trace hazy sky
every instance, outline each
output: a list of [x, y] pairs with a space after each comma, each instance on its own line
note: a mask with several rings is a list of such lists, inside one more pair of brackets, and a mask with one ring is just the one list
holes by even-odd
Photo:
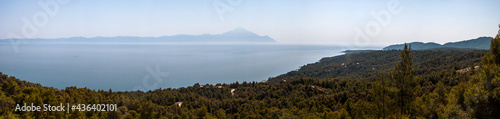
[[341, 0], [211, 0], [74, 0], [1, 0], [0, 5], [0, 39], [17, 37], [44, 38], [114, 36], [164, 36], [180, 34], [219, 34], [240, 27], [261, 35], [267, 35], [281, 43], [304, 44], [381, 45], [417, 41], [444, 43], [451, 41], [458, 41], [475, 38], [482, 36], [496, 36], [500, 22], [500, 0]]

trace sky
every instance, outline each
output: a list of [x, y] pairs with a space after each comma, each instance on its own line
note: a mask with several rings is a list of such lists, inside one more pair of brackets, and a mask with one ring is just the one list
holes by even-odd
[[494, 0], [7, 0], [2, 0], [0, 4], [0, 39], [19, 38], [43, 38], [131, 36], [150, 37], [167, 36], [181, 34], [197, 35], [204, 34], [220, 34], [239, 27], [244, 28], [259, 35], [266, 35], [274, 39], [279, 43], [290, 44], [321, 44], [362, 46], [367, 45], [385, 45], [415, 41], [443, 43], [461, 41], [484, 36], [493, 36], [497, 34], [500, 21], [500, 0]]

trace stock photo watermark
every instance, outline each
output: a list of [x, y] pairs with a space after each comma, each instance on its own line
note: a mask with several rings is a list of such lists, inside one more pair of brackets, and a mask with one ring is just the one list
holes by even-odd
[[15, 53], [19, 53], [19, 45], [22, 44], [26, 44], [28, 41], [25, 39], [32, 38], [36, 38], [34, 37], [38, 35], [40, 29], [46, 26], [50, 21], [52, 19], [59, 13], [61, 6], [67, 4], [67, 3], [72, 0], [42, 0], [38, 1], [38, 6], [42, 9], [32, 14], [31, 19], [24, 17], [20, 18], [23, 23], [21, 27], [20, 36], [19, 33], [10, 32], [7, 34], [7, 38], [11, 38], [9, 40], [12, 47]]
[[[137, 86], [132, 89], [132, 91], [136, 91], [138, 90], [143, 91], [154, 90], [160, 88], [160, 85], [158, 84], [162, 84], [164, 80], [163, 78], [165, 78], [170, 74], [166, 72], [161, 72], [160, 69], [160, 65], [158, 64], [157, 63], [156, 68], [154, 71], [150, 66], [145, 67], [145, 70], [149, 73], [147, 74], [146, 74], [142, 80], [142, 85]], [[151, 84], [147, 82], [151, 82], [151, 77], [152, 78], [155, 80], [152, 80], [153, 83]]]
[[221, 21], [224, 21], [226, 11], [227, 12], [232, 12], [235, 8], [241, 4], [243, 0], [214, 0], [213, 2], [213, 6], [218, 16]]
[[394, 15], [396, 15], [400, 14], [403, 10], [403, 6], [401, 6], [401, 4], [400, 0], [392, 0], [387, 3], [387, 4], [385, 9], [383, 9], [375, 11], [371, 11], [370, 14], [373, 19], [365, 23], [361, 28], [359, 27], [354, 27], [355, 36], [354, 37], [354, 45], [357, 46], [364, 46], [369, 45], [370, 42], [371, 44], [372, 39], [378, 36], [383, 30], [383, 28], [387, 27], [392, 21]]

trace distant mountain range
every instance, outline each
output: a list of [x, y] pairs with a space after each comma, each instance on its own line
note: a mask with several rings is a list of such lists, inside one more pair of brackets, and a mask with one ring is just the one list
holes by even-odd
[[[106, 37], [95, 37], [91, 38], [79, 37], [61, 38], [51, 39], [29, 39], [30, 41], [41, 42], [277, 42], [268, 36], [260, 36], [243, 28], [240, 27], [230, 31], [220, 34], [214, 34], [192, 35], [185, 35], [183, 34], [170, 36], [152, 37], [140, 37], [128, 36]], [[4, 41], [4, 42], [9, 40], [0, 40], [0, 42]]]
[[[478, 37], [480, 38], [473, 39], [457, 42], [452, 42], [446, 43], [443, 45], [432, 42], [427, 43], [419, 42], [415, 42], [409, 43], [407, 44], [411, 44], [411, 48], [414, 50], [432, 49], [435, 48], [446, 48], [444, 47], [453, 48], [460, 48], [479, 49], [489, 49], [490, 47], [492, 37]], [[395, 50], [402, 49], [404, 48], [404, 44], [398, 44], [394, 45], [391, 45], [383, 48], [383, 50]]]

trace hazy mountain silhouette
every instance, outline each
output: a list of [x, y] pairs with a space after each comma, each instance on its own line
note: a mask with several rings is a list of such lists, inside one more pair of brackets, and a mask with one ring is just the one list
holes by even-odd
[[[431, 42], [427, 43], [419, 42], [417, 42], [407, 43], [412, 45], [412, 49], [416, 50], [429, 49], [446, 47], [455, 48], [460, 48], [479, 49], [489, 49], [490, 47], [492, 37], [479, 37], [479, 38], [461, 41], [459, 42], [452, 42], [446, 43], [443, 45]], [[405, 44], [398, 44], [394, 45], [391, 45], [383, 48], [383, 50], [394, 50], [403, 49], [404, 45]]]
[[[243, 28], [239, 27], [235, 29], [221, 34], [213, 34], [191, 35], [187, 35], [183, 34], [170, 36], [152, 37], [142, 37], [128, 36], [106, 37], [94, 37], [90, 38], [80, 37], [60, 38], [50, 39], [29, 39], [30, 41], [43, 42], [276, 42], [275, 40], [267, 36], [260, 36]], [[8, 40], [0, 40], [0, 42], [4, 41], [10, 41]]]
[[235, 29], [221, 34], [217, 34], [211, 35], [212, 34], [194, 35], [182, 35], [168, 36], [164, 36], [157, 39], [162, 39], [170, 41], [181, 42], [275, 42], [275, 40], [267, 36], [260, 36], [245, 29], [240, 27], [239, 27]]

